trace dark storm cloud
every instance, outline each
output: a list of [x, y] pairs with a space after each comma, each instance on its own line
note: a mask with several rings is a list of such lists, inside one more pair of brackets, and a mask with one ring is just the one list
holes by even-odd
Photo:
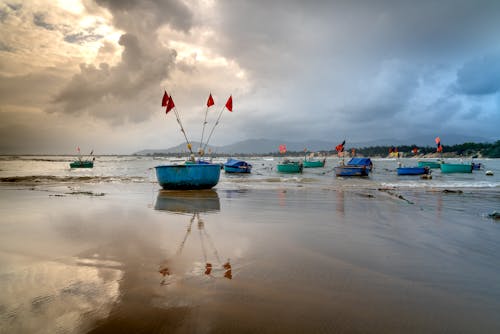
[[51, 24], [46, 22], [46, 18], [44, 13], [35, 13], [33, 16], [33, 23], [37, 26], [41, 27], [48, 30], [53, 30], [55, 29], [54, 25]]
[[487, 95], [496, 93], [500, 91], [500, 54], [497, 53], [472, 60], [464, 64], [457, 72], [457, 88], [460, 93], [471, 95]]
[[[449, 92], [454, 80], [452, 76], [470, 54], [483, 52], [498, 44], [498, 32], [500, 28], [500, 1], [469, 1], [465, 0], [421, 1], [334, 1], [258, 1], [230, 0], [217, 2], [217, 11], [222, 14], [214, 23], [221, 38], [213, 39], [228, 57], [236, 59], [248, 73], [248, 77], [261, 87], [271, 89], [284, 98], [292, 102], [287, 110], [292, 110], [306, 98], [310, 111], [309, 126], [315, 128], [329, 118], [335, 119], [330, 131], [318, 132], [318, 136], [328, 136], [328, 132], [339, 130], [354, 129], [353, 121], [362, 121], [364, 136], [382, 137], [387, 120], [406, 115], [398, 124], [403, 134], [413, 132], [418, 128], [432, 129], [443, 123], [431, 121], [435, 118], [444, 120], [450, 112], [454, 113], [458, 122], [463, 122], [464, 129], [468, 129], [466, 120], [470, 120], [467, 101], [457, 102]], [[480, 70], [474, 75], [484, 77], [479, 83], [469, 82], [469, 77], [473, 80], [473, 71], [462, 70], [458, 87], [468, 93], [490, 92], [497, 89], [496, 67], [491, 75]], [[444, 64], [450, 74], [426, 81], [432, 68], [441, 68]], [[411, 66], [385, 66], [394, 59], [396, 64], [408, 64]], [[464, 109], [452, 110], [446, 106], [451, 104]], [[495, 112], [489, 107], [485, 107], [483, 113]], [[437, 103], [442, 98], [450, 103]], [[315, 76], [315, 85], [310, 78]]]
[[[66, 87], [55, 97], [54, 102], [62, 106], [64, 113], [78, 113], [82, 111], [86, 111], [97, 117], [117, 119], [134, 119], [133, 114], [143, 115], [138, 120], [144, 120], [149, 114], [141, 110], [128, 110], [122, 106], [140, 98], [141, 94], [150, 91], [157, 93], [160, 81], [167, 76], [175, 58], [175, 51], [165, 51], [160, 58], [157, 54], [144, 51], [145, 47], [141, 45], [139, 40], [136, 36], [125, 34], [120, 39], [119, 44], [123, 46], [122, 60], [116, 67], [103, 63], [97, 69], [95, 66], [82, 64], [80, 68], [80, 73], [75, 75]], [[117, 110], [112, 107], [120, 106], [121, 110]]]
[[[80, 73], [76, 74], [64, 89], [55, 96], [54, 101], [56, 107], [50, 110], [68, 113], [79, 113], [84, 111], [96, 117], [110, 120], [115, 123], [120, 123], [125, 120], [134, 121], [143, 121], [149, 117], [149, 112], [143, 108], [158, 94], [161, 81], [166, 79], [174, 65], [176, 54], [175, 50], [170, 50], [163, 47], [161, 42], [157, 40], [156, 29], [165, 24], [169, 24], [178, 29], [185, 31], [189, 29], [191, 24], [191, 14], [186, 6], [181, 1], [124, 1], [98, 0], [98, 4], [109, 9], [116, 27], [127, 32], [120, 37], [119, 43], [123, 48], [120, 62], [114, 66], [104, 63], [98, 67], [84, 64], [80, 65]], [[65, 36], [68, 42], [79, 42], [83, 39], [100, 37], [93, 35], [78, 35]], [[103, 53], [112, 51], [112, 47], [105, 43], [99, 52]]]

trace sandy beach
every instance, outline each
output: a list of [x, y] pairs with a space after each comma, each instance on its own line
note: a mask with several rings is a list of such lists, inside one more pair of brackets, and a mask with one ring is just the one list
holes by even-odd
[[281, 186], [270, 189], [245, 189], [234, 187], [218, 187], [213, 190], [183, 192], [161, 191], [155, 183], [115, 183], [39, 186], [2, 184], [0, 191], [0, 288], [1, 333], [108, 333], [112, 332], [153, 333], [437, 333], [448, 332], [475, 333], [498, 332], [500, 321], [496, 313], [500, 306], [500, 288], [497, 255], [500, 250], [500, 224], [483, 213], [498, 205], [500, 196], [497, 191], [478, 191], [448, 192], [417, 189], [410, 190], [317, 188]]

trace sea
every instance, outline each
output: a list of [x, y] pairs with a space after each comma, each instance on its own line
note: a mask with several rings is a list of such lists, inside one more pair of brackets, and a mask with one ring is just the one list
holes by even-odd
[[[302, 174], [282, 174], [276, 171], [276, 165], [281, 162], [281, 157], [259, 157], [244, 159], [253, 165], [252, 174], [227, 174], [222, 171], [218, 189], [243, 188], [310, 187], [322, 187], [341, 188], [345, 187], [368, 188], [390, 187], [394, 188], [437, 189], [500, 189], [500, 159], [474, 159], [474, 163], [481, 163], [483, 168], [468, 174], [442, 174], [439, 169], [432, 169], [432, 179], [423, 180], [416, 176], [397, 176], [396, 169], [399, 163], [403, 166], [417, 166], [416, 158], [398, 159], [373, 158], [374, 169], [368, 178], [336, 178], [333, 169], [340, 163], [339, 158], [328, 158], [324, 168], [306, 168]], [[0, 182], [48, 184], [55, 183], [137, 183], [156, 184], [155, 166], [166, 164], [182, 164], [186, 159], [142, 156], [97, 156], [94, 167], [90, 169], [71, 169], [68, 164], [76, 159], [75, 157], [65, 156], [0, 156]], [[450, 163], [471, 163], [471, 159], [460, 159], [445, 159]], [[227, 158], [215, 158], [212, 162], [223, 164]], [[486, 175], [485, 171], [493, 171], [493, 176]], [[301, 156], [291, 159], [300, 160]]]

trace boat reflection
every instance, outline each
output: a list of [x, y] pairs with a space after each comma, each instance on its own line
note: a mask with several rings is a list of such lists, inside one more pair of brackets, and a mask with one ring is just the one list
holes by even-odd
[[199, 213], [216, 212], [220, 211], [220, 203], [218, 193], [214, 190], [211, 189], [207, 190], [177, 191], [161, 190], [159, 191], [154, 208], [161, 211], [169, 211], [175, 213]]
[[211, 213], [220, 211], [220, 203], [218, 193], [214, 190], [208, 190], [180, 191], [167, 191], [163, 190], [159, 191], [155, 206], [155, 210], [168, 211], [173, 213], [192, 214], [183, 237], [179, 244], [177, 249], [173, 256], [163, 261], [158, 271], [163, 277], [160, 285], [168, 285], [174, 280], [176, 275], [174, 263], [178, 262], [181, 257], [185, 246], [193, 230], [193, 223], [197, 229], [199, 236], [200, 247], [204, 262], [204, 268], [200, 271], [206, 276], [212, 278], [223, 278], [232, 279], [232, 266], [229, 259], [223, 263], [213, 240], [206, 228], [205, 220], [200, 217], [200, 213]]

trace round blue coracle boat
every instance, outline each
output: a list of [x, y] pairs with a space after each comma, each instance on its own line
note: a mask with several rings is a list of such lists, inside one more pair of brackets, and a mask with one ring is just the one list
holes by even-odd
[[155, 167], [158, 182], [163, 189], [193, 190], [194, 189], [209, 189], [213, 187], [218, 183], [220, 176], [220, 164], [204, 163], [192, 163], [194, 164], [172, 165], [161, 165]]

